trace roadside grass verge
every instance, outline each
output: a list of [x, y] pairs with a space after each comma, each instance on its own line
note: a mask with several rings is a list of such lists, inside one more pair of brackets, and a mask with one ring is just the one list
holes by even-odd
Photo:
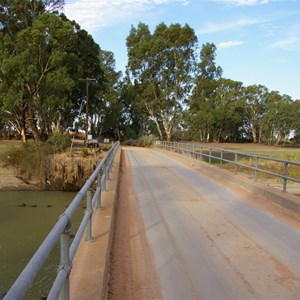
[[[238, 162], [247, 166], [255, 167], [257, 163], [258, 168], [262, 169], [266, 171], [283, 175], [284, 173], [284, 164], [281, 162], [273, 161], [266, 159], [259, 157], [257, 161], [255, 157], [250, 157], [245, 154], [249, 154], [263, 156], [269, 158], [289, 161], [292, 162], [300, 162], [300, 148], [282, 147], [276, 147], [253, 145], [249, 146], [237, 147], [233, 147], [230, 144], [229, 147], [224, 147], [219, 145], [214, 148], [226, 149], [235, 152], [243, 153], [238, 155]], [[251, 177], [254, 176], [255, 171], [250, 169], [246, 167], [240, 166], [235, 167], [234, 163], [226, 162], [220, 162], [220, 160], [216, 158], [211, 158], [211, 164], [219, 165], [223, 168], [233, 172], [236, 170], [239, 172], [245, 173]], [[288, 167], [288, 176], [298, 179], [300, 179], [300, 166], [289, 164]], [[259, 171], [259, 178], [266, 179], [271, 179], [279, 183], [282, 179]], [[235, 158], [234, 153], [224, 152], [223, 157], [227, 160], [234, 162]], [[213, 150], [212, 153], [213, 156], [220, 157], [220, 152]], [[204, 156], [203, 160], [209, 163], [209, 158]], [[202, 152], [207, 155], [209, 154], [209, 150], [203, 150]]]

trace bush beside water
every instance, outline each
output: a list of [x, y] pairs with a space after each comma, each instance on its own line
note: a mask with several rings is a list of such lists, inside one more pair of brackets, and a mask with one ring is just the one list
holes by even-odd
[[100, 150], [91, 150], [93, 154], [91, 156], [88, 148], [82, 148], [78, 151], [73, 151], [72, 155], [68, 150], [71, 143], [69, 137], [59, 133], [55, 133], [45, 142], [36, 142], [30, 141], [26, 143], [22, 144], [18, 147], [12, 147], [1, 155], [1, 159], [5, 166], [12, 166], [18, 171], [20, 179], [26, 182], [35, 182], [40, 189], [47, 190], [58, 190], [75, 191], [80, 189], [97, 165], [99, 161], [99, 155]]

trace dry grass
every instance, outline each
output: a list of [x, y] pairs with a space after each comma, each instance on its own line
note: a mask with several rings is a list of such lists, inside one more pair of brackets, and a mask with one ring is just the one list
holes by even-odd
[[[49, 189], [78, 190], [85, 182], [94, 170], [96, 166], [105, 154], [105, 152], [98, 149], [88, 149], [81, 146], [83, 145], [77, 145], [72, 149], [71, 153], [69, 148], [63, 153], [50, 154], [45, 147], [39, 143], [35, 145], [31, 142], [24, 146], [20, 141], [0, 141], [0, 158], [4, 166], [9, 166], [17, 170], [18, 176], [29, 182], [34, 181], [39, 182]], [[84, 157], [82, 154], [82, 149], [86, 149]]]
[[[286, 160], [299, 163], [300, 161], [300, 148], [286, 147], [280, 147], [252, 144], [230, 144], [226, 143], [222, 144], [209, 144], [203, 145], [208, 148], [209, 147], [223, 149], [241, 153], [238, 156], [238, 162], [247, 166], [256, 167], [256, 158], [247, 156], [246, 154], [257, 155], [280, 160]], [[284, 173], [284, 164], [281, 162], [272, 161], [267, 159], [259, 158], [258, 161], [258, 168], [271, 172], [283, 175]], [[289, 163], [288, 168], [288, 176], [293, 178], [300, 179], [300, 167]], [[238, 171], [249, 175], [250, 177], [254, 177], [254, 171], [246, 167], [238, 166], [237, 169]], [[265, 173], [259, 172], [259, 177], [265, 179], [271, 179], [278, 183], [281, 179]], [[222, 167], [231, 171], [235, 171], [235, 168], [234, 164], [223, 162]], [[233, 162], [234, 160], [234, 154], [224, 152], [223, 157]], [[212, 150], [212, 155], [219, 157], [221, 152]], [[221, 164], [218, 159], [212, 159], [212, 164]], [[202, 153], [208, 154], [209, 150], [206, 150]], [[208, 161], [208, 157], [204, 160]]]

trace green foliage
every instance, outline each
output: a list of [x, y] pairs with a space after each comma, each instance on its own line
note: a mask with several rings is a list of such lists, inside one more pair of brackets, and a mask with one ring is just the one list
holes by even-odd
[[7, 165], [13, 166], [18, 169], [22, 177], [29, 179], [34, 178], [44, 178], [45, 173], [48, 165], [48, 160], [50, 159], [50, 155], [62, 152], [68, 148], [70, 144], [69, 138], [65, 136], [60, 133], [54, 133], [46, 142], [36, 141], [31, 141], [24, 143], [22, 143], [20, 147], [12, 147], [8, 149], [8, 150], [1, 154], [1, 160]]
[[80, 153], [82, 157], [87, 157], [89, 154], [88, 148], [85, 147], [81, 149]]
[[[92, 134], [98, 136], [103, 132], [110, 131], [114, 134], [120, 120], [121, 110], [117, 100], [118, 83], [121, 73], [114, 71], [115, 63], [113, 53], [101, 50], [90, 35], [77, 24], [68, 20], [65, 15], [58, 15], [57, 10], [62, 8], [64, 0], [33, 1], [25, 0], [4, 0], [0, 7], [0, 115], [6, 123], [15, 128], [24, 142], [26, 141], [26, 135], [29, 131], [36, 141], [42, 139], [54, 132], [63, 130], [73, 125], [75, 119], [81, 119], [80, 111], [89, 110], [89, 121]], [[84, 98], [87, 92], [85, 78], [95, 78], [94, 82], [89, 85], [89, 96], [91, 101], [87, 102]]]
[[137, 146], [138, 144], [137, 145], [137, 140], [131, 139], [127, 139], [121, 144], [129, 146]]
[[133, 140], [137, 139], [137, 134], [133, 129], [129, 127], [128, 129], [127, 127], [126, 133], [124, 139], [125, 141], [129, 140]]
[[71, 144], [70, 138], [67, 136], [59, 132], [54, 132], [56, 133], [51, 134], [47, 141], [46, 140], [46, 145], [49, 145], [51, 149], [51, 153], [60, 153], [65, 151]]
[[104, 151], [109, 151], [111, 147], [111, 144], [105, 144], [100, 148]]
[[[69, 64], [72, 59], [73, 55], [70, 51], [74, 48], [75, 36], [73, 28], [70, 22], [64, 21], [56, 15], [37, 10], [32, 11], [30, 22], [25, 20], [20, 17], [18, 21], [19, 26], [13, 31], [7, 32], [12, 24], [9, 23], [0, 30], [1, 43], [0, 50], [0, 60], [2, 67], [0, 73], [0, 93], [2, 101], [0, 104], [0, 109], [11, 123], [18, 130], [24, 141], [26, 131], [29, 127], [36, 141], [51, 132], [52, 125], [60, 122], [63, 112], [71, 106], [68, 100], [68, 95], [74, 87], [74, 82], [69, 70]], [[17, 4], [12, 5], [12, 9], [17, 9]], [[8, 14], [8, 18], [13, 17]], [[29, 3], [23, 0], [22, 2]]]
[[178, 24], [173, 24], [168, 27], [163, 23], [159, 24], [156, 28], [153, 34], [151, 34], [147, 25], [140, 23], [137, 28], [132, 27], [130, 34], [127, 38], [128, 59], [128, 70], [131, 74], [135, 85], [139, 94], [138, 99], [147, 112], [150, 118], [155, 124], [159, 135], [162, 140], [164, 134], [169, 141], [177, 129], [182, 117], [182, 112], [184, 103], [192, 87], [192, 73], [194, 66], [194, 50], [197, 43], [197, 38], [193, 30], [188, 25], [182, 26]]
[[13, 166], [18, 169], [21, 176], [27, 179], [36, 178], [44, 178], [46, 170], [47, 162], [47, 158], [50, 152], [50, 148], [46, 147], [44, 143], [40, 142], [33, 143], [29, 142], [21, 145], [21, 147], [9, 149], [3, 156], [2, 154], [2, 160], [5, 164]]
[[158, 139], [156, 138], [152, 135], [145, 135], [143, 136], [142, 136], [138, 139], [137, 144], [138, 142], [138, 146], [145, 147], [149, 147], [153, 146], [155, 142]]
[[124, 145], [130, 146], [147, 147], [152, 147], [157, 139], [155, 136], [151, 135], [144, 135], [142, 136], [141, 136], [137, 139], [129, 139], [124, 141], [123, 144]]

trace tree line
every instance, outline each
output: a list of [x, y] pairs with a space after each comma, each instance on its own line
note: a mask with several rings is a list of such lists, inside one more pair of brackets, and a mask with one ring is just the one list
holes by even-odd
[[160, 139], [167, 139], [192, 140], [204, 142], [215, 141], [241, 142], [245, 141], [257, 143], [280, 144], [285, 143], [292, 136], [299, 134], [300, 124], [300, 100], [293, 100], [289, 95], [281, 95], [276, 91], [271, 91], [263, 85], [255, 85], [245, 86], [241, 82], [222, 77], [223, 69], [216, 65], [216, 46], [212, 43], [205, 43], [199, 48], [197, 38], [193, 29], [186, 25], [173, 24], [167, 27], [164, 23], [158, 25], [152, 34], [146, 24], [140, 23], [137, 27], [133, 26], [127, 39], [128, 58], [127, 75], [127, 89], [131, 90], [131, 94], [127, 95], [129, 106], [134, 112], [132, 116], [132, 123], [137, 122], [135, 115], [139, 109], [140, 128], [144, 122], [142, 112], [148, 115], [147, 120], [153, 123], [148, 125], [149, 132], [155, 130]]
[[[293, 100], [289, 95], [282, 95], [262, 85], [245, 86], [240, 82], [223, 77], [222, 67], [216, 65], [216, 46], [212, 43], [203, 43], [200, 48], [195, 31], [188, 25], [172, 24], [168, 27], [165, 23], [158, 24], [152, 34], [147, 24], [139, 23], [137, 27], [132, 26], [126, 41], [128, 56], [128, 62], [124, 76], [116, 70], [114, 54], [109, 51], [102, 50], [92, 37], [75, 22], [68, 19], [61, 11], [65, 1], [59, 0], [3, 0], [0, 9], [0, 128], [6, 132], [12, 131], [25, 142], [29, 134], [36, 140], [44, 140], [56, 132], [64, 132], [69, 128], [76, 130], [85, 128], [86, 114], [86, 106], [88, 105], [88, 120], [90, 133], [97, 137], [103, 136], [126, 140], [152, 134], [161, 139], [192, 140], [204, 142], [217, 141], [240, 142], [244, 141], [277, 144], [285, 143], [291, 136], [299, 134], [300, 122], [300, 100]], [[88, 87], [89, 102], [86, 96]]]

